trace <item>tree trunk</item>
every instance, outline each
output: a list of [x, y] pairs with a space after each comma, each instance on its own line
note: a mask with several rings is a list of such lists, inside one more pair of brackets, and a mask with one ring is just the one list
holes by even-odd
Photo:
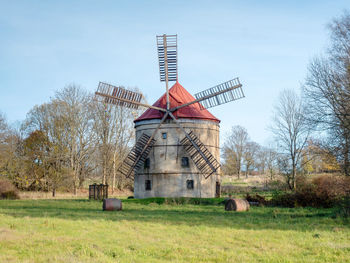
[[56, 189], [54, 187], [52, 190], [52, 197], [55, 197], [56, 195]]
[[349, 169], [350, 171], [349, 155], [349, 147], [350, 149], [349, 144], [347, 139], [345, 140], [344, 153], [344, 173], [346, 176], [350, 176], [350, 172]]
[[104, 160], [103, 172], [102, 183], [102, 184], [106, 184], [106, 172], [107, 166], [106, 168], [107, 164], [106, 160]]
[[114, 152], [113, 161], [113, 173], [112, 188], [112, 195], [114, 192], [115, 185], [116, 173], [116, 151]]

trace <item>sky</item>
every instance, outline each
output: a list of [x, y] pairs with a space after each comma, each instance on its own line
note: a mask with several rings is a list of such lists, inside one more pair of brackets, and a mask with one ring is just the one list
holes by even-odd
[[0, 0], [0, 111], [4, 113], [10, 122], [22, 121], [33, 106], [48, 102], [55, 92], [70, 84], [76, 84], [91, 92], [96, 91], [99, 81], [104, 81], [114, 85], [139, 88], [146, 96], [148, 102], [153, 104], [165, 91], [165, 83], [160, 83], [156, 45], [156, 35], [167, 34], [178, 34], [178, 71], [180, 84], [193, 94], [239, 76], [246, 98], [209, 109], [211, 113], [221, 120], [221, 141], [224, 142], [226, 136], [234, 125], [240, 125], [246, 128], [251, 139], [261, 144], [268, 144], [272, 139], [268, 128], [271, 123], [273, 107], [282, 89], [292, 89], [298, 92], [306, 77], [308, 64], [312, 58], [325, 52], [329, 39], [327, 25], [333, 18], [341, 16], [345, 9], [350, 9], [350, 1], [299, 0], [271, 1], [232, 1], [108, 1], [104, 0], [96, 1], [83, 0], [35, 1]]

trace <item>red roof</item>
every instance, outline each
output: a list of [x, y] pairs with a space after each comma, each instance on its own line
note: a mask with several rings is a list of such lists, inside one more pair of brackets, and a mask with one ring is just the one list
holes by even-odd
[[[209, 111], [205, 109], [201, 109], [198, 103], [195, 103], [188, 106], [182, 108], [173, 112], [173, 115], [177, 118], [199, 119], [220, 122], [220, 120], [213, 116]], [[195, 98], [177, 82], [169, 89], [170, 108], [176, 107], [183, 104], [193, 101]], [[158, 110], [149, 108], [138, 118], [134, 122], [143, 120], [156, 119], [161, 119], [165, 113]], [[157, 100], [153, 105], [154, 106], [166, 109], [166, 94], [165, 94]]]

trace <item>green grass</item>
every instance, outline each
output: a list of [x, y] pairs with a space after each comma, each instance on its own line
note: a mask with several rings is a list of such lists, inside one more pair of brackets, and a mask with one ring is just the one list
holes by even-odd
[[225, 212], [222, 205], [217, 205], [219, 199], [208, 205], [199, 205], [187, 204], [181, 205], [167, 204], [159, 199], [149, 200], [123, 200], [123, 212], [102, 212], [102, 202], [71, 199], [73, 200], [32, 200], [0, 201], [0, 262], [350, 262], [350, 224], [341, 218], [334, 217], [333, 209], [253, 207], [248, 213]]
[[244, 186], [248, 186], [250, 185], [246, 182], [240, 182], [242, 181], [235, 182], [231, 182], [227, 181], [229, 182], [223, 182], [222, 186], [223, 185], [231, 185]]

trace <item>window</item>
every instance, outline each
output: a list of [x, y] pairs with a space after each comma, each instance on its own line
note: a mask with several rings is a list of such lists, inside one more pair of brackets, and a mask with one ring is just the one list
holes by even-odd
[[188, 180], [186, 181], [187, 189], [192, 190], [194, 189], [194, 181], [192, 180]]
[[151, 190], [151, 180], [145, 180], [145, 190], [147, 191]]
[[181, 166], [184, 167], [189, 167], [189, 158], [187, 157], [182, 157], [181, 162]]
[[150, 158], [147, 158], [144, 163], [144, 167], [145, 169], [150, 168]]
[[167, 133], [162, 133], [162, 137], [163, 139], [167, 139]]

